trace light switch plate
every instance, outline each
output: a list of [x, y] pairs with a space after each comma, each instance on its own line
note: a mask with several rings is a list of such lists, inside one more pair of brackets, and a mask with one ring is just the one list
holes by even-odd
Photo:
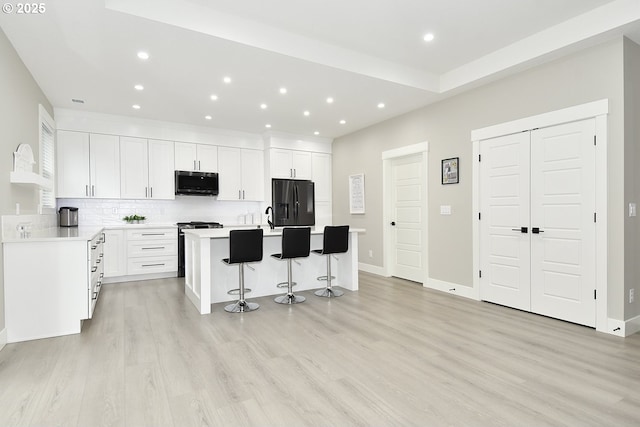
[[449, 205], [441, 205], [440, 208], [440, 214], [443, 215], [451, 215], [451, 206]]

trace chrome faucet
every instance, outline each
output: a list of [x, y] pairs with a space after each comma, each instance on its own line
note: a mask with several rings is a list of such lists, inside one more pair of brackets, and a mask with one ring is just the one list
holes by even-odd
[[273, 210], [271, 206], [268, 206], [265, 211], [265, 214], [267, 214], [267, 222], [271, 230], [275, 229], [274, 228], [274, 226], [273, 222], [269, 219], [269, 211], [271, 211], [271, 215], [273, 216]]

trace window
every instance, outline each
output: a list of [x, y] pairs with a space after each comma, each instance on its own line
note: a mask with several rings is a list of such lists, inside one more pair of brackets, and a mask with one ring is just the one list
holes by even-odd
[[55, 139], [55, 122], [47, 112], [42, 105], [39, 105], [39, 153], [40, 175], [44, 178], [50, 180], [52, 187], [48, 189], [41, 188], [40, 193], [40, 204], [43, 209], [48, 208], [55, 209], [56, 205], [55, 194], [55, 147], [54, 143]]

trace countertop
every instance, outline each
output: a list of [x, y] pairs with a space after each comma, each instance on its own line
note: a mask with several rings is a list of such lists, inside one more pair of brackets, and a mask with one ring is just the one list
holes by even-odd
[[3, 236], [2, 243], [22, 243], [45, 242], [49, 242], [59, 240], [67, 240], [88, 241], [92, 239], [104, 229], [104, 227], [98, 226], [83, 226], [79, 227], [54, 227], [31, 231], [21, 238], [17, 230], [14, 236]]
[[[184, 230], [185, 235], [195, 236], [198, 238], [208, 238], [217, 239], [228, 238], [230, 230], [239, 229], [246, 229], [249, 227], [243, 226], [232, 226], [219, 229], [188, 229]], [[261, 227], [264, 231], [264, 237], [281, 236], [282, 234], [282, 228], [277, 228], [272, 230], [267, 227]], [[324, 227], [311, 227], [311, 235], [321, 235], [324, 231]], [[349, 228], [350, 233], [363, 233], [367, 230], [356, 228]], [[258, 226], [253, 226], [254, 228]]]

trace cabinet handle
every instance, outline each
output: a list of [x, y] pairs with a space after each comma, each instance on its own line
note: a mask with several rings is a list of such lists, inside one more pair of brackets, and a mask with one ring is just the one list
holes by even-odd
[[141, 233], [141, 236], [163, 236], [166, 234], [164, 233]]
[[97, 249], [97, 245], [92, 245], [91, 248], [91, 250], [93, 250]]
[[150, 198], [153, 198], [153, 189], [154, 188], [150, 187]]
[[94, 197], [95, 195], [95, 185], [92, 185], [91, 188], [91, 196]]
[[201, 170], [201, 163], [198, 159], [198, 170]]
[[240, 201], [241, 197], [241, 190], [239, 190], [239, 196], [238, 198]]
[[101, 280], [104, 276], [104, 274], [105, 273], [101, 272], [99, 277], [100, 277]]
[[242, 198], [244, 201], [245, 197], [245, 190], [242, 190]]
[[97, 296], [98, 294], [97, 292], [93, 292], [93, 295], [92, 300], [97, 300]]
[[96, 272], [97, 270], [97, 266], [93, 266], [95, 267], [92, 267], [91, 272]]
[[290, 177], [294, 178], [293, 177], [293, 169], [290, 169]]
[[159, 263], [157, 264], [142, 264], [142, 267], [149, 267], [162, 266], [166, 265], [163, 263]]
[[145, 187], [145, 198], [148, 198], [148, 189], [149, 188]]
[[106, 234], [104, 233], [102, 233], [102, 243], [106, 243]]
[[89, 194], [89, 188], [88, 190], [89, 186], [87, 185], [85, 185], [85, 196], [87, 196], [88, 198]]
[[194, 170], [197, 170], [196, 164], [196, 160], [193, 161], [193, 166]]
[[165, 249], [165, 247], [145, 247], [141, 248], [141, 250], [150, 250]]
[[101, 259], [97, 259], [96, 262], [96, 264], [99, 264], [101, 261]]
[[297, 175], [297, 171], [294, 167], [293, 172], [293, 177], [295, 178]]

